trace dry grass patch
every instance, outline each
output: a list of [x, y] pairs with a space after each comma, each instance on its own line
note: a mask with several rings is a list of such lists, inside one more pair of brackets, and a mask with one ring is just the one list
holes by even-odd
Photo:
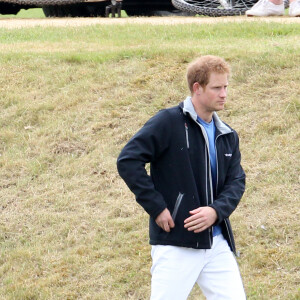
[[[0, 122], [0, 189], [1, 207], [0, 230], [0, 299], [148, 299], [150, 278], [150, 247], [148, 243], [148, 217], [135, 202], [132, 195], [118, 176], [115, 165], [118, 154], [124, 144], [153, 113], [162, 108], [177, 105], [188, 93], [184, 77], [186, 65], [197, 55], [209, 53], [223, 56], [231, 63], [233, 71], [227, 108], [221, 116], [240, 133], [243, 164], [248, 176], [247, 190], [241, 204], [232, 218], [239, 250], [242, 256], [238, 259], [249, 299], [297, 299], [299, 295], [299, 213], [298, 209], [299, 179], [299, 63], [299, 44], [296, 25], [268, 24], [258, 22], [248, 24], [226, 24], [199, 26], [189, 24], [171, 27], [142, 25], [118, 26], [95, 26], [72, 29], [38, 28], [21, 31], [1, 29], [0, 90], [1, 115]], [[199, 292], [196, 287], [189, 299], [199, 299]], [[12, 43], [16, 44], [14, 52], [10, 52]], [[110, 34], [113, 27], [115, 35]]]

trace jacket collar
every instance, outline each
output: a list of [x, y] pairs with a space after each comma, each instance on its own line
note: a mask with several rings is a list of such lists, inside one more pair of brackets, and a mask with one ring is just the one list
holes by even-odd
[[[195, 121], [197, 121], [197, 114], [195, 110], [190, 96], [188, 96], [184, 101], [182, 106], [183, 112], [185, 115], [189, 114], [191, 118]], [[218, 116], [216, 112], [214, 112], [213, 115], [214, 122], [216, 127], [221, 134], [227, 134], [232, 132], [232, 129], [223, 122], [221, 120]]]

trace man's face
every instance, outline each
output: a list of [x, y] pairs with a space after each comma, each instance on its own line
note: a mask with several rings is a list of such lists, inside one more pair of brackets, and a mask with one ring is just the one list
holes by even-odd
[[223, 110], [226, 102], [228, 82], [228, 74], [211, 73], [208, 83], [205, 88], [199, 86], [198, 99], [199, 103], [205, 111], [210, 112], [216, 111]]

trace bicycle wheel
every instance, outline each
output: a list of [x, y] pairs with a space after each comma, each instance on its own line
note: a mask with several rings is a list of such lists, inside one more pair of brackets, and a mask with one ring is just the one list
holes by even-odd
[[244, 14], [246, 10], [250, 9], [258, 0], [172, 0], [172, 4], [178, 9], [185, 11], [190, 12], [201, 15], [217, 17], [220, 16], [233, 16], [240, 15]]

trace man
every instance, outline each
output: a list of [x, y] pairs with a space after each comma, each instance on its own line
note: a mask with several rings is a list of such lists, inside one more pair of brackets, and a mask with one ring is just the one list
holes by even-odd
[[[228, 218], [237, 206], [245, 190], [245, 175], [240, 163], [241, 158], [237, 133], [220, 120], [216, 112], [223, 109], [226, 101], [229, 72], [229, 67], [223, 59], [215, 56], [202, 56], [190, 64], [187, 71], [187, 79], [191, 95], [176, 107], [162, 110], [147, 122], [123, 149], [118, 159], [118, 169], [121, 176], [135, 195], [138, 202], [150, 216], [150, 241], [153, 264], [151, 270], [152, 275], [151, 300], [182, 300], [187, 298], [195, 283], [199, 285], [207, 299], [217, 299], [244, 300], [245, 295], [237, 264], [232, 253], [236, 251], [230, 223]], [[144, 165], [150, 161], [151, 177], [147, 173]]]
[[[284, 0], [259, 0], [251, 9], [246, 11], [246, 15], [250, 17], [251, 16], [265, 17], [268, 16], [281, 16], [285, 14]], [[300, 17], [300, 0], [289, 0], [289, 16], [294, 17]]]

